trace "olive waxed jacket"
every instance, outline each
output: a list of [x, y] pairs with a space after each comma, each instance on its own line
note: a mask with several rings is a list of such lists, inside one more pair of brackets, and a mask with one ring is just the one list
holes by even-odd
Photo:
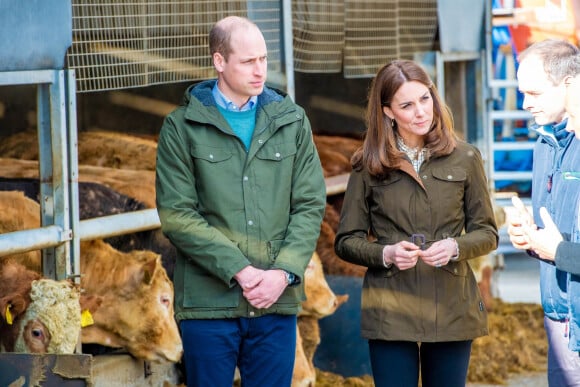
[[174, 275], [176, 319], [253, 317], [270, 313], [296, 314], [305, 298], [303, 284], [286, 288], [277, 303], [267, 309], [254, 309], [243, 296], [241, 288], [232, 277], [249, 264], [261, 269], [283, 269], [302, 278], [316, 245], [326, 204], [326, 191], [321, 164], [313, 141], [310, 125], [303, 110], [280, 92], [266, 88], [258, 98], [255, 131], [248, 152], [219, 112], [212, 95], [215, 80], [201, 83], [186, 90], [184, 103], [165, 119], [159, 138], [156, 169], [156, 202], [163, 232], [178, 249]]
[[[489, 253], [497, 247], [498, 234], [480, 152], [472, 145], [459, 141], [457, 146], [450, 155], [428, 159], [422, 164], [418, 176], [408, 161], [403, 162], [401, 169], [393, 171], [384, 179], [372, 178], [366, 170], [352, 172], [348, 184], [335, 243], [335, 251], [344, 260], [368, 267], [363, 283], [361, 321], [362, 337], [373, 339], [425, 342], [466, 340], [488, 334], [487, 314], [473, 273], [466, 260]], [[427, 247], [435, 241], [451, 237], [456, 239], [459, 249], [459, 259], [439, 268], [428, 266], [420, 260], [414, 268], [401, 271], [394, 265], [387, 269], [383, 264], [382, 251], [384, 246], [411, 239], [412, 234], [424, 234]], [[369, 240], [368, 233], [377, 237], [375, 242]]]

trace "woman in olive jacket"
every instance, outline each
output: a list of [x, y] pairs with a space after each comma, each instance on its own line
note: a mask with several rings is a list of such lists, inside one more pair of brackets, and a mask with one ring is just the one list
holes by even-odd
[[489, 253], [497, 247], [498, 235], [481, 155], [475, 147], [456, 138], [451, 115], [426, 72], [414, 61], [396, 60], [380, 69], [373, 81], [369, 94], [367, 113], [367, 130], [363, 145], [352, 157], [353, 170], [346, 190], [335, 246], [336, 253], [344, 260], [367, 267], [362, 294], [361, 328], [363, 337], [368, 339], [372, 370], [376, 386], [417, 386], [420, 370], [423, 387], [442, 386], [448, 387], [465, 386], [472, 340], [488, 333], [486, 312], [475, 278], [466, 260]]

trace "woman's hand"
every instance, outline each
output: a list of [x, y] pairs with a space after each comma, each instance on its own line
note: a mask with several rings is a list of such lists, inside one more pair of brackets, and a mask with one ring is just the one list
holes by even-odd
[[436, 267], [440, 267], [448, 264], [452, 257], [456, 256], [457, 252], [457, 244], [455, 240], [451, 238], [440, 240], [435, 242], [427, 249], [421, 252], [420, 256], [423, 261], [428, 265]]
[[385, 265], [392, 264], [396, 265], [401, 270], [409, 269], [415, 266], [419, 257], [420, 249], [416, 244], [408, 241], [402, 241], [392, 245], [386, 245], [383, 249], [383, 260]]

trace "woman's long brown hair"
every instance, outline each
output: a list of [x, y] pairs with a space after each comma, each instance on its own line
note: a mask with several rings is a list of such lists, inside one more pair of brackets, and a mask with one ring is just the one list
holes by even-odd
[[390, 107], [394, 94], [405, 82], [416, 81], [421, 83], [428, 87], [433, 101], [433, 120], [431, 128], [424, 138], [425, 148], [427, 152], [427, 158], [451, 153], [456, 145], [453, 118], [449, 109], [441, 99], [435, 86], [426, 72], [418, 63], [408, 60], [395, 60], [382, 67], [372, 81], [368, 96], [368, 103], [366, 111], [366, 120], [367, 128], [363, 144], [353, 155], [351, 162], [354, 169], [366, 168], [372, 176], [384, 177], [391, 171], [397, 168], [405, 154], [398, 150], [396, 138], [397, 128], [391, 124], [391, 120], [383, 111], [384, 106]]

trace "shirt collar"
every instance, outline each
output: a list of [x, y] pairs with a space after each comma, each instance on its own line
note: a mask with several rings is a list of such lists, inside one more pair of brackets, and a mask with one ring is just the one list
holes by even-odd
[[240, 112], [247, 111], [253, 109], [257, 102], [258, 96], [251, 96], [247, 103], [242, 106], [241, 108], [236, 105], [228, 98], [224, 95], [218, 87], [218, 82], [216, 82], [212, 90], [213, 96], [218, 106], [229, 111], [233, 111]]
[[418, 172], [421, 166], [425, 159], [426, 153], [426, 149], [424, 148], [418, 149], [420, 148], [412, 148], [406, 145], [403, 140], [401, 136], [397, 135], [397, 145], [399, 149], [405, 153], [410, 160], [416, 172]]

